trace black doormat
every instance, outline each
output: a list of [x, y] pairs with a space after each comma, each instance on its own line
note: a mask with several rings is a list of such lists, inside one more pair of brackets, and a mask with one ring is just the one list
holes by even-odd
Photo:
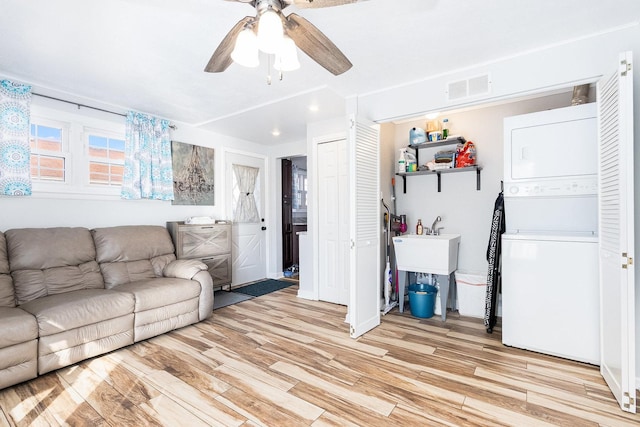
[[283, 281], [271, 279], [267, 279], [256, 283], [233, 289], [233, 292], [235, 292], [253, 296], [257, 297], [297, 284], [294, 282]]

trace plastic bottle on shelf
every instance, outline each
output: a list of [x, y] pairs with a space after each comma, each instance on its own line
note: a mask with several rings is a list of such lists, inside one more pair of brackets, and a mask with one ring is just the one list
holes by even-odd
[[423, 233], [423, 226], [421, 220], [422, 219], [418, 219], [417, 225], [416, 228], [416, 234], [418, 235], [422, 235]]
[[448, 117], [442, 120], [442, 135], [443, 139], [447, 139], [449, 137], [450, 131], [450, 125]]
[[398, 163], [398, 173], [406, 173], [407, 169], [406, 168], [406, 156], [405, 158], [406, 149], [400, 149], [400, 153]]
[[405, 150], [404, 154], [405, 160], [406, 173], [407, 172], [416, 172], [417, 170], [417, 160], [416, 156], [409, 152]]

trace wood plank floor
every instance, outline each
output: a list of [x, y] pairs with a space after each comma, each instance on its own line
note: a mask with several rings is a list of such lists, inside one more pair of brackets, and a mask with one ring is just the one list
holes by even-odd
[[444, 324], [438, 318], [420, 319], [392, 312], [382, 318], [382, 325], [356, 341], [349, 338], [345, 307], [298, 299], [296, 286], [217, 310], [211, 319], [0, 391], [0, 426], [52, 425], [131, 426], [154, 425], [177, 426], [501, 426], [640, 426], [640, 416], [622, 413], [594, 366], [502, 346], [499, 325], [488, 335], [481, 320], [450, 314]]

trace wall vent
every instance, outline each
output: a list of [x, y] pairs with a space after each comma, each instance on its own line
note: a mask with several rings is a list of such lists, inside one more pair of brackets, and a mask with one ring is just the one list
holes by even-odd
[[489, 94], [491, 87], [491, 81], [488, 73], [483, 75], [477, 76], [462, 80], [447, 83], [447, 101], [457, 101], [466, 98]]

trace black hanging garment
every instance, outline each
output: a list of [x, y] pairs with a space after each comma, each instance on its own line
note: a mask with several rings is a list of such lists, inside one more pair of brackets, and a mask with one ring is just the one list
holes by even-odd
[[505, 231], [505, 217], [503, 192], [500, 192], [495, 202], [489, 241], [486, 256], [488, 263], [488, 270], [485, 309], [484, 324], [487, 328], [487, 332], [491, 334], [496, 322], [496, 315], [498, 296], [500, 291], [501, 279], [500, 267], [501, 243], [501, 236]]

